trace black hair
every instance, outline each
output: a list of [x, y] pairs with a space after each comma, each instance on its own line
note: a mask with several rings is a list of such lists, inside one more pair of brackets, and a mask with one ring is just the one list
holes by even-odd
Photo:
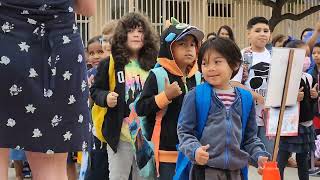
[[265, 24], [269, 26], [269, 21], [264, 17], [254, 17], [250, 19], [247, 24], [247, 28], [248, 30], [252, 29], [253, 26], [259, 23]]
[[87, 43], [87, 48], [88, 48], [90, 44], [97, 42], [101, 44], [102, 42], [102, 36], [100, 35], [96, 36], [95, 36], [89, 39]]
[[313, 31], [315, 29], [311, 28], [307, 27], [309, 28], [305, 28], [302, 32], [300, 36], [300, 40], [304, 40], [301, 38], [303, 38], [303, 34], [308, 31]]
[[285, 47], [292, 48], [299, 48], [307, 44], [303, 41], [301, 40], [293, 40], [289, 42], [288, 42]]
[[238, 73], [240, 65], [241, 65], [242, 61], [241, 59], [242, 57], [240, 49], [236, 44], [235, 42], [227, 38], [223, 38], [218, 37], [214, 38], [211, 38], [203, 43], [203, 44], [200, 48], [197, 61], [200, 73], [202, 71], [201, 66], [206, 52], [209, 51], [215, 51], [219, 53], [226, 59], [228, 64], [233, 71], [232, 75], [231, 79], [232, 78]]
[[218, 35], [214, 32], [209, 33], [207, 35], [207, 39], [211, 36], [217, 37], [216, 36]]
[[154, 67], [157, 57], [159, 49], [159, 36], [152, 27], [150, 22], [147, 17], [140, 13], [136, 12], [131, 12], [122, 17], [118, 22], [116, 29], [111, 42], [111, 51], [116, 63], [122, 66], [124, 66], [129, 63], [130, 59], [130, 51], [127, 45], [127, 34], [133, 29], [140, 27], [143, 29], [144, 35], [144, 46], [140, 49], [139, 54], [138, 61], [141, 68], [147, 71]]
[[320, 42], [316, 43], [313, 47], [314, 48], [315, 47], [319, 47], [320, 49]]
[[222, 29], [224, 29], [228, 32], [229, 36], [229, 38], [233, 41], [235, 41], [234, 35], [232, 30], [229, 26], [225, 25], [224, 25], [220, 27], [217, 33], [218, 37]]

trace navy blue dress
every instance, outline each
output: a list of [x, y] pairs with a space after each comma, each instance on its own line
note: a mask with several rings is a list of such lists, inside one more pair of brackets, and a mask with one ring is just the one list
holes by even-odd
[[88, 107], [88, 99], [89, 93], [87, 85], [87, 76], [83, 44], [77, 29], [73, 9], [73, 0], [0, 0], [0, 124], [0, 148], [7, 148], [22, 149], [35, 152], [53, 153], [68, 152], [86, 150], [91, 143], [91, 122]]

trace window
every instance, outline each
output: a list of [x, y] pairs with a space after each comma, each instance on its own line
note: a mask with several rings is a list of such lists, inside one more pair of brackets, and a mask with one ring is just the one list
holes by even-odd
[[[77, 30], [80, 34], [84, 45], [86, 46], [87, 42], [89, 39], [89, 19], [86, 17], [81, 15], [77, 15], [77, 28], [78, 28]], [[75, 26], [74, 29], [75, 30], [76, 30]]]
[[231, 4], [217, 3], [210, 3], [209, 1], [208, 6], [208, 16], [215, 17], [232, 17], [232, 8]]

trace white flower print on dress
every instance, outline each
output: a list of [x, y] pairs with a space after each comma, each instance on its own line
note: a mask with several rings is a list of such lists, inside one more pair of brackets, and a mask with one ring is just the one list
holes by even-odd
[[50, 150], [47, 150], [46, 154], [54, 154], [54, 151], [49, 149]]
[[81, 63], [83, 61], [83, 57], [80, 53], [78, 56], [78, 58], [77, 62]]
[[87, 144], [84, 140], [82, 146], [82, 151], [86, 151], [87, 147]]
[[55, 19], [59, 17], [58, 15], [54, 15], [54, 17]]
[[69, 104], [74, 104], [76, 101], [75, 97], [73, 96], [75, 95], [70, 95], [68, 99], [69, 100], [68, 104], [71, 105]]
[[55, 127], [59, 125], [59, 124], [62, 120], [62, 116], [59, 117], [58, 115], [55, 115], [53, 119], [52, 118], [51, 123], [52, 127]]
[[67, 44], [71, 42], [71, 41], [68, 36], [64, 35], [62, 38], [63, 40], [63, 44]]
[[64, 141], [70, 140], [72, 135], [73, 134], [69, 132], [71, 131], [67, 131], [63, 136], [64, 137]]
[[39, 76], [38, 75], [34, 68], [30, 68], [29, 73], [29, 77], [32, 78]]
[[2, 56], [0, 62], [0, 64], [8, 65], [10, 63], [10, 59], [6, 56]]
[[27, 113], [32, 113], [33, 114], [36, 109], [33, 105], [34, 104], [28, 104], [28, 106], [25, 106], [26, 112]]
[[69, 12], [73, 12], [74, 11], [72, 7], [69, 7], [68, 10]]
[[75, 24], [73, 24], [73, 33], [76, 33], [78, 29], [77, 25]]
[[14, 30], [14, 24], [10, 24], [9, 22], [5, 22], [2, 26], [3, 27], [1, 27], [3, 32], [6, 33], [10, 32], [13, 28]]
[[14, 119], [10, 118], [7, 120], [7, 124], [5, 124], [9, 127], [14, 127], [16, 125], [16, 121]]
[[49, 56], [48, 61], [48, 65], [51, 66], [51, 56]]
[[24, 10], [20, 13], [23, 15], [25, 15], [29, 14], [29, 11], [28, 10]]
[[18, 87], [18, 86], [14, 84], [9, 90], [11, 95], [11, 96], [15, 96], [19, 94], [21, 91], [22, 93], [22, 87]]
[[81, 89], [83, 93], [85, 91], [87, 86], [87, 82], [84, 80], [83, 80], [81, 85]]
[[50, 98], [53, 94], [53, 91], [49, 89], [47, 90], [48, 89], [44, 89], [44, 97]]
[[25, 148], [22, 148], [18, 145], [13, 149], [18, 150], [23, 150]]
[[29, 17], [27, 21], [30, 25], [31, 24], [35, 25], [37, 22], [36, 20], [30, 18]]
[[39, 8], [40, 11], [45, 11], [51, 6], [49, 6], [46, 4], [45, 4], [40, 7]]
[[42, 136], [42, 135], [41, 131], [37, 128], [33, 130], [33, 136], [31, 137], [38, 138]]
[[63, 75], [61, 76], [63, 76], [63, 80], [66, 80], [64, 81], [69, 80], [70, 80], [70, 79], [72, 75], [69, 71], [65, 71]]
[[81, 123], [83, 122], [83, 115], [81, 113], [79, 116], [78, 122]]
[[20, 51], [24, 51], [28, 52], [28, 51], [30, 47], [30, 46], [25, 43], [27, 42], [20, 42], [22, 43], [18, 44], [20, 48]]
[[52, 73], [52, 76], [55, 76], [56, 74], [56, 67], [53, 67], [55, 68], [51, 69]]
[[39, 28], [40, 30], [40, 36], [43, 37], [45, 33], [45, 24], [43, 23], [42, 22], [40, 27], [36, 27], [34, 31], [33, 30], [33, 34], [39, 35]]
[[89, 124], [89, 132], [91, 132], [92, 128], [92, 126], [90, 122]]
[[70, 80], [70, 79], [72, 75], [69, 71], [65, 71], [64, 75], [63, 73], [64, 80]]

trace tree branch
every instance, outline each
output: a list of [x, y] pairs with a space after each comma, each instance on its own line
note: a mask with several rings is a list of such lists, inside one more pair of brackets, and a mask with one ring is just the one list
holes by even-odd
[[280, 19], [283, 20], [288, 19], [293, 20], [295, 21], [300, 20], [305, 17], [316, 12], [320, 10], [320, 5], [316, 5], [318, 6], [314, 6], [303, 12], [299, 14], [287, 13], [283, 14]]
[[261, 3], [266, 6], [268, 6], [274, 8], [276, 5], [276, 3], [270, 0], [261, 0]]

